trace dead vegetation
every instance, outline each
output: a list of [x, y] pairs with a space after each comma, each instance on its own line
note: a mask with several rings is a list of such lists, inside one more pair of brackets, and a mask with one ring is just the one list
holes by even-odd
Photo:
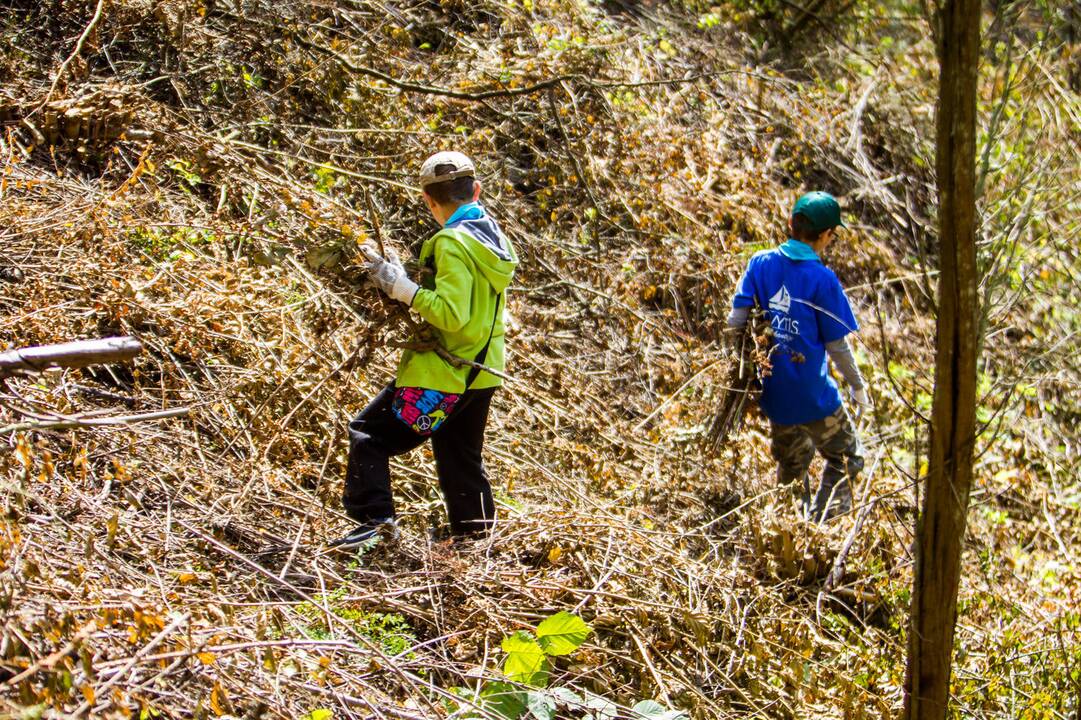
[[[19, 279], [0, 284], [0, 337], [8, 347], [118, 334], [138, 335], [147, 352], [135, 364], [8, 380], [0, 426], [34, 413], [133, 414], [190, 406], [189, 417], [118, 427], [7, 433], [0, 530], [0, 706], [13, 716], [268, 717], [489, 717], [480, 690], [499, 679], [502, 639], [564, 609], [581, 615], [595, 631], [583, 647], [555, 663], [550, 686], [592, 693], [621, 706], [588, 709], [596, 717], [635, 717], [627, 708], [648, 697], [695, 717], [887, 717], [899, 707], [914, 501], [923, 437], [918, 418], [929, 388], [932, 180], [921, 134], [932, 118], [923, 79], [934, 63], [927, 42], [910, 37], [903, 73], [894, 54], [866, 75], [848, 53], [808, 55], [805, 71], [740, 56], [738, 8], [631, 13], [574, 4], [405, 3], [111, 2], [92, 8], [59, 1], [15, 4], [3, 13], [3, 65], [15, 79], [0, 98], [0, 227], [3, 261]], [[338, 503], [346, 446], [343, 423], [393, 375], [402, 318], [361, 282], [355, 248], [375, 230], [403, 252], [429, 232], [411, 186], [413, 170], [430, 149], [455, 146], [478, 160], [489, 205], [516, 242], [524, 262], [510, 297], [512, 382], [497, 397], [486, 451], [502, 520], [493, 539], [460, 553], [428, 537], [443, 517], [426, 449], [394, 465], [404, 538], [349, 559], [325, 554], [321, 544], [347, 526]], [[1035, 345], [1022, 333], [988, 347], [997, 363], [986, 408], [997, 442], [984, 448], [962, 622], [957, 695], [963, 713], [973, 717], [1063, 717], [1078, 707], [1077, 543], [1076, 404], [1060, 389], [1077, 378], [1075, 314]], [[831, 260], [860, 308], [862, 360], [875, 385], [876, 416], [864, 427], [869, 459], [853, 516], [823, 529], [798, 521], [791, 500], [773, 485], [765, 427], [754, 417], [718, 451], [701, 442], [725, 384], [721, 333], [732, 286], [749, 252], [774, 242], [793, 196], [813, 184], [844, 194], [855, 231]], [[1076, 300], [1076, 258], [1053, 244], [1023, 258], [1048, 270], [1045, 291], [1009, 307], [998, 326], [1025, 325], [1047, 299]], [[1076, 238], [1076, 186], [1064, 181], [1029, 205], [1053, 210], [1023, 232]], [[1068, 118], [1047, 125], [1041, 147], [1067, 135]], [[555, 715], [583, 718], [588, 710], [562, 703]], [[1056, 162], [1076, 175], [1076, 150]]]

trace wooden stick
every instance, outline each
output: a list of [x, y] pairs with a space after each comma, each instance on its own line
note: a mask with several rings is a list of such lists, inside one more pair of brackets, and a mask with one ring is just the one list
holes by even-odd
[[630, 635], [636, 646], [650, 674], [657, 686], [657, 691], [668, 707], [672, 707], [672, 702], [667, 692], [666, 687], [664, 682], [652, 661], [647, 648], [637, 633], [631, 631]]
[[[151, 652], [174, 631], [189, 620], [191, 614], [185, 613], [175, 619], [144, 646], [112, 677], [96, 690], [95, 696], [103, 697], [103, 708], [111, 704], [112, 700], [108, 696], [107, 691], [114, 686], [138, 664], [140, 659]], [[73, 714], [74, 718], [80, 716], [95, 707], [96, 703], [88, 699], [81, 704]]]
[[132, 337], [115, 337], [102, 339], [81, 341], [11, 350], [0, 354], [0, 377], [21, 373], [35, 373], [57, 367], [79, 368], [97, 364], [111, 363], [128, 361], [140, 354], [143, 348], [140, 341]]
[[368, 190], [365, 187], [364, 194], [365, 201], [369, 216], [368, 219], [373, 231], [377, 244], [380, 255], [385, 258], [387, 257], [383, 240], [383, 236], [381, 230], [381, 226], [374, 203]]
[[722, 359], [715, 359], [696, 372], [677, 389], [676, 391], [672, 393], [641, 421], [634, 427], [634, 431], [640, 431], [652, 419], [660, 412], [685, 389], [695, 381], [698, 377], [718, 363]]

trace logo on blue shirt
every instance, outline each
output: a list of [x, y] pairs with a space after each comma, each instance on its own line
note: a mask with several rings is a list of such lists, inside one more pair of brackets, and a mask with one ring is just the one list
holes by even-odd
[[793, 335], [799, 336], [799, 321], [789, 316], [792, 299], [790, 294], [785, 285], [782, 285], [780, 289], [769, 299], [768, 303], [770, 310], [770, 321], [777, 340], [786, 343], [793, 340]]
[[788, 314], [791, 304], [791, 297], [786, 287], [783, 284], [778, 291], [770, 298], [768, 303], [770, 309]]

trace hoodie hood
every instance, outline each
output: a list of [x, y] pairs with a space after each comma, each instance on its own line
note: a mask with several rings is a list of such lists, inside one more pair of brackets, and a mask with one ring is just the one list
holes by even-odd
[[485, 278], [497, 293], [503, 292], [510, 283], [519, 261], [514, 249], [508, 238], [503, 234], [496, 221], [485, 213], [479, 217], [467, 217], [448, 224], [438, 235], [451, 236], [458, 241], [476, 264]]
[[820, 259], [812, 247], [808, 244], [793, 238], [790, 238], [778, 248], [779, 252], [791, 260], [799, 262], [811, 260], [816, 261], [820, 261]]

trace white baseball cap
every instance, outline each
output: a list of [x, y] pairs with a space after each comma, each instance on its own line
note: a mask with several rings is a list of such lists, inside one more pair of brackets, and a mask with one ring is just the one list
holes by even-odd
[[[471, 159], [462, 153], [455, 151], [443, 151], [430, 156], [422, 165], [420, 173], [420, 185], [422, 189], [432, 184], [464, 177], [475, 177], [475, 166]], [[437, 173], [437, 168], [442, 171]], [[446, 166], [450, 166], [449, 171]]]

